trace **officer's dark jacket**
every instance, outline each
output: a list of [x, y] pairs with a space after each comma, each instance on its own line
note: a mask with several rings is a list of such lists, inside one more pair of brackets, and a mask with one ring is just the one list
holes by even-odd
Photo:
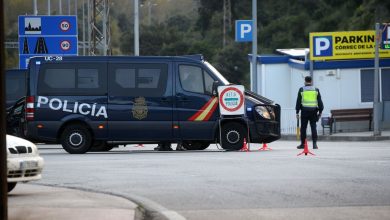
[[320, 92], [318, 88], [315, 88], [318, 93], [317, 97], [318, 107], [319, 108], [315, 108], [303, 107], [302, 104], [302, 98], [301, 94], [303, 91], [303, 87], [301, 87], [298, 92], [298, 95], [296, 103], [296, 114], [298, 114], [300, 110], [303, 111], [317, 111], [321, 114], [324, 108], [323, 103], [322, 101]]

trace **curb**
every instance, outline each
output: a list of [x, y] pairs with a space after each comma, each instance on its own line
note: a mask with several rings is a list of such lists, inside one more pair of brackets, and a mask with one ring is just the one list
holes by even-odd
[[[362, 141], [379, 141], [390, 140], [390, 136], [334, 136], [330, 135], [322, 136], [324, 135], [319, 135], [318, 138], [319, 141], [357, 141], [355, 142]], [[296, 135], [282, 135], [280, 139], [281, 140], [287, 140], [291, 141], [293, 140], [297, 140]], [[310, 134], [306, 137], [311, 138]]]

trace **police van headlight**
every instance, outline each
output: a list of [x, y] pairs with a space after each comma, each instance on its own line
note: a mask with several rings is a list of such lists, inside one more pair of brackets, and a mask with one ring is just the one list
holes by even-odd
[[270, 113], [269, 112], [266, 108], [265, 106], [256, 106], [255, 109], [256, 112], [262, 117], [266, 119], [271, 119]]

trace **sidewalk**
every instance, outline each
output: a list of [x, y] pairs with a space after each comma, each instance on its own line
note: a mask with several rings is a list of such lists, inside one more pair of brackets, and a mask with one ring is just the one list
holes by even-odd
[[127, 199], [110, 195], [70, 189], [53, 187], [28, 184], [18, 183], [15, 189], [8, 194], [8, 219], [11, 220], [113, 220], [125, 220], [142, 219], [142, 213], [137, 205]]
[[[381, 132], [381, 136], [373, 136], [373, 131], [357, 132], [342, 132], [334, 133], [330, 136], [329, 133], [325, 133], [325, 135], [322, 135], [322, 132], [318, 132], [318, 140], [323, 141], [375, 141], [390, 140], [390, 131], [386, 130]], [[297, 140], [297, 139], [296, 135], [282, 135], [281, 139], [284, 140]], [[310, 134], [309, 136], [308, 134], [309, 138], [310, 140]]]

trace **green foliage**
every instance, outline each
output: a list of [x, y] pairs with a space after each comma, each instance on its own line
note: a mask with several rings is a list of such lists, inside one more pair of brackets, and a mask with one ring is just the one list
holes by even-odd
[[[252, 1], [231, 0], [232, 23], [227, 35], [227, 45], [223, 46], [223, 0], [142, 0], [139, 10], [140, 16], [140, 55], [169, 55], [202, 54], [213, 64], [233, 83], [248, 84], [249, 80], [249, 63], [248, 56], [251, 52], [251, 43], [234, 43], [234, 20], [247, 20], [252, 18]], [[373, 30], [375, 22], [390, 22], [390, 1], [376, 0], [295, 0], [291, 1], [279, 0], [258, 0], [258, 54], [274, 53], [275, 49], [282, 48], [308, 48], [309, 32], [345, 31], [358, 30]], [[133, 55], [134, 51], [133, 15], [133, 2], [126, 0], [112, 0], [110, 14], [112, 51], [114, 55]], [[5, 34], [7, 40], [13, 41], [17, 40], [17, 20], [19, 15], [32, 13], [32, 3], [27, 4], [25, 0], [14, 0], [4, 2], [5, 12]], [[6, 53], [8, 68], [17, 66], [17, 50], [9, 49]], [[38, 11], [44, 12], [46, 5], [42, 4]], [[53, 2], [53, 8], [58, 8], [57, 2]], [[82, 1], [78, 1], [80, 9]], [[56, 10], [52, 10], [52, 14], [56, 14]], [[79, 10], [79, 19], [82, 17]]]

